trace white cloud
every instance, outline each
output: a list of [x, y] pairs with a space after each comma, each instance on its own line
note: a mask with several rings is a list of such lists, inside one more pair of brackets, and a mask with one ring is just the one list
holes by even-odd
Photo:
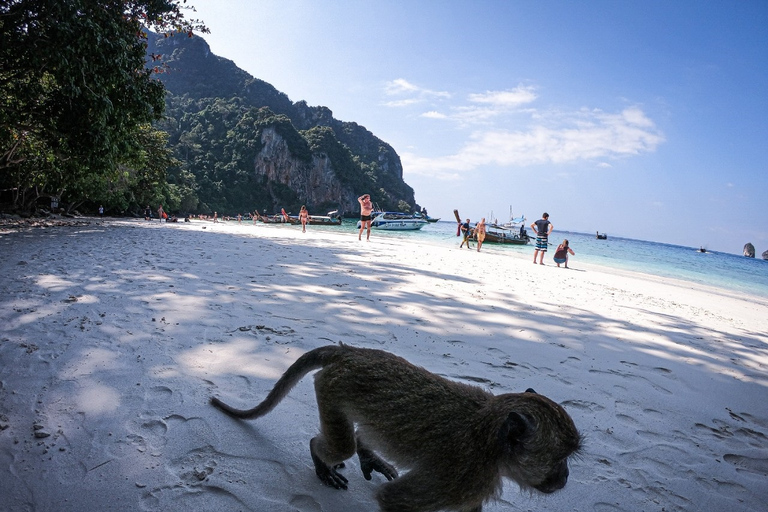
[[406, 93], [416, 92], [420, 89], [418, 87], [410, 83], [404, 79], [396, 79], [389, 82], [385, 85], [385, 90], [386, 94], [390, 95], [394, 95]]
[[424, 113], [423, 113], [418, 117], [421, 117], [433, 119], [448, 119], [448, 116], [442, 113], [435, 111], [429, 111]]
[[637, 107], [631, 107], [613, 115], [599, 110], [583, 110], [573, 113], [538, 113], [531, 117], [532, 124], [520, 130], [512, 130], [494, 127], [484, 131], [475, 131], [455, 154], [434, 158], [424, 158], [411, 153], [402, 154], [403, 166], [408, 172], [449, 179], [457, 173], [470, 171], [485, 166], [523, 166], [541, 164], [563, 164], [577, 161], [625, 157], [653, 151], [664, 141], [664, 137], [656, 128], [654, 123]]
[[408, 96], [404, 99], [385, 102], [384, 105], [390, 107], [402, 107], [412, 105], [430, 99], [446, 99], [451, 97], [450, 93], [443, 91], [436, 91], [420, 87], [413, 84], [404, 79], [395, 79], [385, 84], [384, 92], [388, 96]]
[[490, 104], [498, 107], [511, 108], [530, 103], [536, 100], [537, 96], [534, 91], [534, 87], [521, 85], [514, 89], [503, 91], [488, 91], [482, 94], [469, 94], [469, 101], [475, 103]]
[[384, 103], [385, 106], [398, 108], [399, 107], [403, 107], [419, 103], [420, 103], [424, 100], [413, 98], [408, 98], [410, 99], [395, 100]]

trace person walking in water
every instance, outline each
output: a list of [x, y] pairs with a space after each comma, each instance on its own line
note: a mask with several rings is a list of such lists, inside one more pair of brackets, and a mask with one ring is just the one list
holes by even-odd
[[468, 249], [471, 249], [470, 244], [470, 235], [471, 231], [470, 226], [470, 220], [471, 219], [467, 218], [465, 223], [459, 225], [463, 236], [463, 240], [460, 245], [461, 249], [464, 245], [466, 243]]
[[540, 219], [531, 224], [531, 227], [536, 235], [536, 242], [533, 262], [535, 263], [540, 252], [539, 264], [544, 265], [543, 261], [545, 253], [546, 253], [548, 244], [548, 237], [553, 229], [553, 224], [549, 220], [549, 215], [545, 212]]
[[554, 254], [554, 260], [559, 268], [561, 263], [564, 263], [565, 268], [568, 268], [568, 255], [575, 255], [575, 252], [569, 247], [569, 243], [568, 239], [564, 239], [562, 243], [559, 245]]
[[305, 205], [302, 205], [299, 215], [299, 219], [301, 223], [302, 227], [302, 232], [306, 232], [306, 226], [308, 222], [309, 218], [309, 215], [307, 209]]
[[477, 241], [477, 252], [479, 252], [486, 236], [486, 219], [482, 218], [480, 222], [476, 225], [474, 233], [475, 233], [475, 237]]
[[371, 217], [373, 206], [369, 194], [364, 194], [357, 199], [360, 204], [361, 210], [361, 226], [359, 232], [359, 240], [361, 240], [363, 230], [367, 229], [366, 239], [369, 240], [370, 236], [371, 224]]

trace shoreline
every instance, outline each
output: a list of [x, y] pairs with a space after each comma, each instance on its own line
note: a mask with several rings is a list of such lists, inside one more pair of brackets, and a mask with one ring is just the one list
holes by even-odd
[[[699, 282], [683, 278], [662, 276], [648, 272], [592, 262], [585, 262], [577, 259], [572, 261], [578, 266], [568, 269], [579, 272], [584, 270], [622, 277], [629, 277], [640, 280], [649, 280], [659, 284], [668, 285], [722, 295], [741, 300], [746, 292], [724, 286]], [[69, 218], [0, 219], [0, 236], [22, 229], [65, 227], [78, 227], [128, 223], [148, 224], [141, 218], [132, 218], [80, 216]], [[297, 226], [272, 225], [259, 222], [253, 225], [251, 221], [243, 221], [240, 226], [234, 220], [220, 221], [215, 225], [212, 220], [193, 219], [190, 223], [167, 223], [168, 228], [188, 228], [192, 226], [210, 226], [224, 230], [230, 226], [233, 234], [250, 236], [248, 232], [241, 231], [245, 228], [259, 229], [263, 228], [281, 230], [281, 234], [289, 236]], [[514, 251], [496, 250], [502, 248], [493, 244], [486, 244], [484, 252], [503, 258], [513, 258], [520, 261], [531, 260], [530, 255]], [[324, 226], [319, 229], [310, 226], [309, 230], [329, 235], [352, 236], [358, 232], [335, 231]], [[418, 239], [419, 245], [447, 248], [453, 247], [446, 243], [437, 243], [431, 238]], [[377, 237], [377, 231], [373, 230], [371, 235], [383, 242], [387, 241], [409, 243], [413, 241], [393, 238], [388, 238], [387, 233], [383, 232]], [[748, 295], [748, 299], [768, 307], [768, 295]], [[556, 264], [550, 261], [543, 266], [557, 268]], [[156, 223], [166, 226], [166, 223], [161, 223], [154, 218], [148, 225]], [[729, 253], [722, 253], [729, 256], [739, 256]]]

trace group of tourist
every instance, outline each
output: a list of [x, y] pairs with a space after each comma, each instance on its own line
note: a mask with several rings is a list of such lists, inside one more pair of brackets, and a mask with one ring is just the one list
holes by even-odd
[[[538, 261], [539, 265], [544, 265], [544, 257], [549, 245], [548, 239], [553, 230], [553, 225], [549, 220], [549, 214], [545, 212], [540, 219], [532, 223], [530, 227], [536, 235], [535, 249], [533, 259], [534, 265]], [[484, 217], [476, 225], [473, 230], [470, 226], [470, 220], [468, 217], [465, 222], [459, 224], [459, 230], [463, 237], [460, 247], [462, 249], [465, 243], [470, 250], [470, 241], [473, 237], [477, 244], [477, 250], [479, 253], [486, 236], [486, 220]], [[576, 253], [570, 248], [568, 239], [564, 239], [562, 243], [557, 247], [553, 258], [558, 267], [562, 264], [568, 269], [568, 256]]]

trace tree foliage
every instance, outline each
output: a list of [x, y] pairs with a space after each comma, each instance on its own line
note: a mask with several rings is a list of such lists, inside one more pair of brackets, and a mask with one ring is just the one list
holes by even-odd
[[[67, 193], [70, 205], [97, 197], [109, 197], [128, 172], [140, 173], [147, 170], [146, 152], [159, 152], [157, 147], [149, 149], [144, 146], [151, 138], [158, 141], [148, 124], [160, 118], [164, 108], [164, 86], [151, 75], [156, 69], [146, 66], [146, 26], [168, 33], [191, 35], [192, 30], [207, 31], [198, 21], [184, 19], [185, 0], [3, 0], [0, 4], [0, 180], [0, 188], [9, 191], [17, 207], [32, 208], [37, 197]], [[134, 191], [123, 191], [125, 205]], [[137, 177], [135, 184], [145, 186], [149, 181]], [[150, 182], [165, 183], [163, 175]]]

